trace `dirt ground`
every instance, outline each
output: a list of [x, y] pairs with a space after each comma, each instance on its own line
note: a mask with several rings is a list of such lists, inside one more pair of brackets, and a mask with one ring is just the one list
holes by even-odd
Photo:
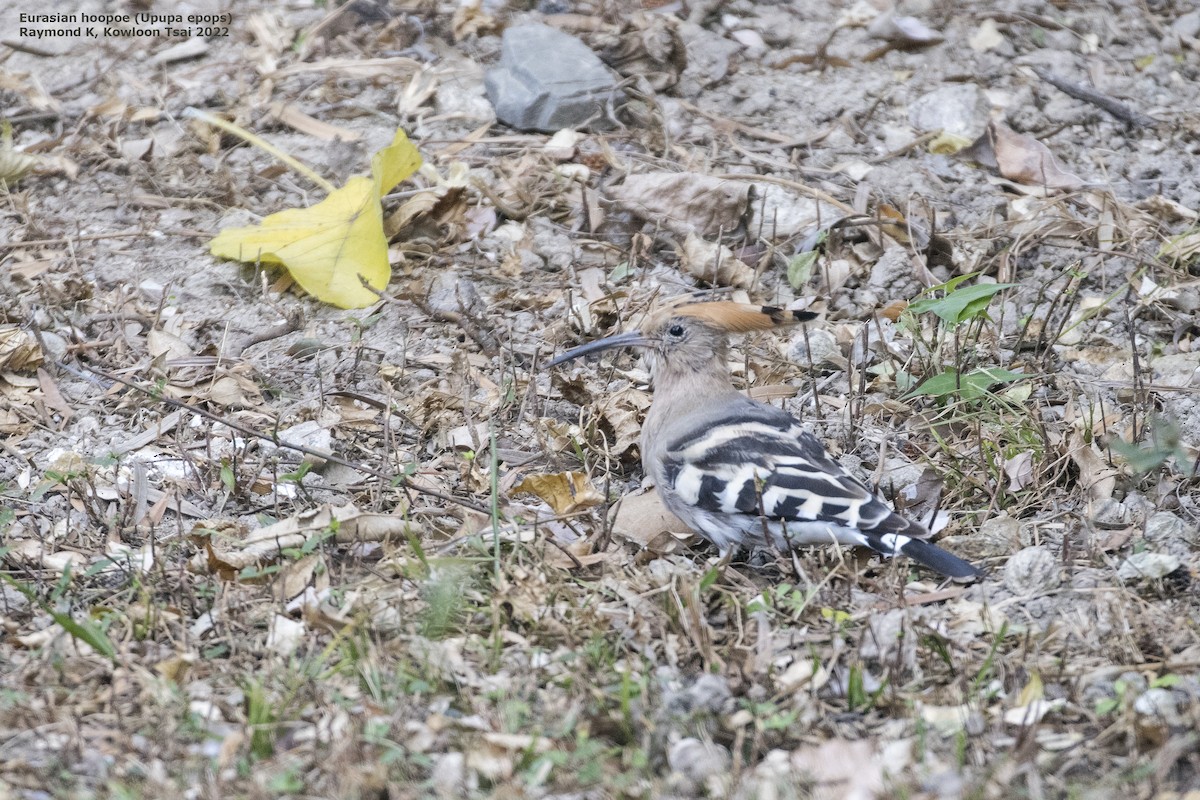
[[[0, 9], [0, 109], [17, 152], [37, 157], [30, 175], [0, 185], [0, 623], [0, 798], [280, 797], [1200, 798], [1200, 80], [1200, 14], [1186, 2], [741, 2], [643, 7], [628, 3], [310, 2], [68, 3], [53, 12], [227, 14], [228, 21], [187, 37], [29, 36], [18, 15], [46, 13], [48, 4], [17, 0]], [[948, 585], [910, 564], [828, 549], [742, 554], [731, 563], [657, 515], [643, 488], [636, 434], [652, 395], [643, 363], [620, 353], [545, 370], [550, 353], [621, 330], [659, 300], [695, 291], [820, 311], [816, 324], [738, 341], [730, 360], [737, 384], [802, 418], [836, 458], [908, 513], [936, 518], [940, 544], [987, 570], [976, 585]], [[223, 116], [340, 185], [404, 128], [426, 165], [384, 200], [393, 277], [378, 304], [342, 311], [305, 294], [278, 271], [212, 258], [207, 245], [218, 230], [319, 201], [324, 192], [264, 150], [185, 115], [189, 107]], [[537, 18], [581, 38], [620, 72], [629, 101], [609, 131], [557, 138], [498, 126], [482, 86], [507, 24]], [[666, 196], [638, 191], [638, 175], [683, 175]], [[715, 180], [740, 203], [729, 225], [712, 206]]]

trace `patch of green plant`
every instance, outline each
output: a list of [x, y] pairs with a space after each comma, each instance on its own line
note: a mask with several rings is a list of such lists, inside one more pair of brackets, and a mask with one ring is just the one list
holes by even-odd
[[301, 793], [306, 786], [297, 766], [290, 766], [271, 776], [267, 783], [267, 788], [274, 793], [289, 795]]
[[[769, 617], [780, 616], [790, 621], [799, 621], [812, 602], [818, 595], [822, 587], [830, 578], [828, 574], [819, 584], [809, 587], [803, 587], [784, 582], [774, 585], [749, 600], [746, 605], [746, 613], [766, 613]], [[822, 609], [823, 617], [826, 609]]]
[[145, 796], [143, 792], [136, 786], [132, 786], [122, 781], [109, 781], [106, 785], [107, 797], [111, 800], [142, 800]]
[[0, 578], [21, 593], [31, 602], [52, 618], [57, 625], [74, 638], [92, 648], [96, 652], [116, 664], [116, 649], [106, 632], [107, 622], [86, 617], [77, 621], [70, 613], [59, 610], [57, 606], [65, 596], [71, 581], [71, 571], [69, 562], [58, 583], [52, 591], [49, 602], [42, 600], [33, 588], [5, 573], [0, 573]]
[[250, 752], [255, 759], [262, 760], [271, 757], [274, 753], [274, 746], [279, 718], [276, 712], [276, 704], [262, 683], [255, 678], [249, 678], [243, 685], [247, 724], [251, 732], [250, 743]]
[[311, 471], [312, 466], [309, 462], [304, 461], [293, 471], [279, 476], [280, 480], [286, 482], [300, 484], [306, 475]]
[[404, 772], [409, 772], [409, 763], [412, 756], [405, 747], [391, 737], [390, 724], [384, 720], [372, 720], [367, 723], [361, 737], [364, 742], [382, 751], [379, 757], [379, 762], [387, 766], [400, 766]]
[[[990, 388], [1001, 383], [1009, 383], [1027, 376], [995, 365], [979, 364], [979, 341], [985, 323], [990, 322], [987, 311], [995, 295], [1015, 284], [980, 283], [963, 285], [980, 273], [958, 277], [927, 290], [905, 310], [897, 325], [913, 334], [915, 364], [907, 369], [895, 369], [894, 379], [898, 387], [907, 392], [906, 397], [931, 397], [943, 404], [955, 400], [974, 403], [988, 396]], [[918, 317], [929, 313], [937, 318], [933, 340], [926, 340]]]
[[621, 751], [593, 737], [584, 730], [576, 734], [574, 745], [571, 749], [554, 749], [532, 758], [523, 775], [527, 785], [534, 786], [542, 785], [557, 771], [568, 777], [567, 786], [584, 788], [599, 783], [606, 777], [605, 764]]
[[885, 690], [888, 682], [885, 678], [878, 687], [870, 691], [866, 690], [865, 677], [865, 672], [861, 664], [854, 663], [850, 666], [847, 678], [847, 688], [846, 693], [848, 710], [852, 712], [869, 710], [874, 707], [879, 698]]
[[810, 280], [820, 253], [820, 249], [828, 237], [828, 231], [822, 231], [811, 249], [797, 254], [788, 261], [786, 272], [787, 280], [793, 289], [798, 290]]
[[844, 631], [852, 619], [852, 615], [845, 611], [826, 607], [821, 608], [821, 616], [832, 624], [835, 629], [839, 631]]
[[1150, 440], [1139, 445], [1127, 442], [1115, 436], [1110, 442], [1110, 447], [1127, 462], [1131, 470], [1139, 476], [1143, 476], [1166, 465], [1168, 461], [1174, 460], [1177, 467], [1181, 472], [1195, 474], [1195, 466], [1191, 461], [1181, 439], [1178, 425], [1171, 420], [1160, 417], [1152, 417], [1149, 427]]
[[780, 708], [776, 702], [772, 701], [757, 702], [746, 699], [741, 704], [744, 709], [750, 712], [753, 717], [756, 729], [760, 731], [788, 731], [793, 727], [798, 716], [798, 712], [793, 709]]
[[993, 635], [988, 654], [981, 665], [972, 682], [972, 693], [978, 693], [981, 687], [993, 680], [997, 653], [1008, 632], [1008, 623], [1006, 619], [1001, 625], [1000, 630]]
[[421, 617], [420, 632], [428, 639], [441, 639], [458, 631], [468, 609], [468, 599], [465, 590], [472, 582], [471, 569], [463, 560], [440, 559], [431, 562], [431, 568], [421, 588], [421, 594], [426, 603], [426, 607]]
[[940, 399], [955, 396], [961, 397], [965, 401], [976, 401], [988, 395], [990, 388], [1000, 383], [1007, 383], [1029, 377], [1025, 374], [998, 367], [977, 368], [965, 373], [949, 368], [938, 374], [928, 377], [904, 397], [928, 396]]
[[1125, 706], [1125, 699], [1129, 686], [1124, 680], [1118, 679], [1113, 684], [1114, 697], [1104, 698], [1099, 699], [1095, 702], [1094, 709], [1097, 716], [1106, 716]]
[[977, 277], [980, 273], [977, 272], [957, 277], [942, 284], [929, 288], [924, 294], [943, 292], [942, 297], [930, 297], [912, 302], [907, 309], [912, 314], [933, 313], [945, 322], [953, 326], [957, 326], [967, 322], [986, 317], [986, 310], [993, 297], [1002, 290], [1014, 287], [1018, 284], [1000, 284], [984, 283], [961, 286], [965, 281]]
[[230, 493], [234, 492], [236, 488], [236, 474], [229, 459], [226, 457], [221, 458], [219, 474], [220, 481], [225, 490]]

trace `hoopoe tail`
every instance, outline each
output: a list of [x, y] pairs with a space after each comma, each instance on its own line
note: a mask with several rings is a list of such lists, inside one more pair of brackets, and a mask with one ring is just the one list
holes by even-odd
[[865, 538], [869, 547], [887, 556], [904, 555], [934, 571], [959, 582], [969, 583], [982, 577], [982, 572], [962, 559], [935, 545], [924, 540], [899, 534], [876, 534], [864, 531]]

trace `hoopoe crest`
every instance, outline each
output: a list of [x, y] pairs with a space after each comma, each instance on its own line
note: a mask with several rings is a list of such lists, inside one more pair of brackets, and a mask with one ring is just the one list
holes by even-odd
[[905, 555], [943, 575], [962, 581], [974, 580], [981, 574], [970, 564], [926, 541], [930, 533], [922, 526], [899, 515], [861, 481], [831, 459], [820, 442], [785, 411], [750, 399], [733, 387], [727, 364], [729, 334], [764, 330], [814, 319], [814, 313], [724, 301], [671, 304], [650, 315], [641, 328], [579, 346], [552, 359], [550, 366], [609, 348], [636, 347], [647, 357], [655, 393], [641, 433], [642, 463], [668, 509], [724, 553], [741, 547], [770, 545], [784, 550], [798, 546], [833, 543], [866, 547], [885, 556]]

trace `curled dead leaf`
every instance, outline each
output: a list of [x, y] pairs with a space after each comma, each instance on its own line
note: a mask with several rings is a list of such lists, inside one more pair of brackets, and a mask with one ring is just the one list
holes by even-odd
[[633, 387], [628, 387], [610, 396], [602, 399], [598, 404], [597, 412], [611, 428], [616, 439], [609, 445], [609, 452], [622, 457], [640, 442], [641, 422], [652, 400], [648, 393]]
[[13, 148], [11, 124], [4, 120], [0, 125], [0, 181], [15, 182], [39, 164], [39, 157], [18, 151]]
[[695, 234], [689, 232], [679, 252], [682, 269], [687, 273], [715, 286], [725, 286], [748, 289], [755, 283], [756, 272], [746, 264], [735, 257], [731, 249], [721, 244], [708, 242]]
[[1015, 131], [1002, 122], [991, 120], [984, 134], [969, 147], [961, 151], [964, 156], [984, 166], [996, 169], [1002, 177], [1015, 182], [1032, 186], [1038, 186], [1048, 190], [1074, 190], [1082, 188], [1086, 183], [1082, 178], [1062, 168], [1048, 147], [1032, 137]]
[[625, 496], [613, 513], [612, 532], [659, 554], [674, 552], [680, 539], [688, 535], [688, 527], [665, 507], [656, 489], [642, 493]]
[[514, 493], [532, 493], [548, 503], [556, 515], [568, 515], [603, 503], [605, 497], [592, 485], [586, 473], [572, 471], [568, 472], [536, 474], [528, 476], [513, 488]]
[[1115, 489], [1118, 470], [1112, 467], [1094, 442], [1085, 443], [1080, 432], [1073, 432], [1068, 445], [1070, 457], [1079, 470], [1079, 484], [1085, 489], [1090, 503], [1098, 503], [1111, 498]]
[[33, 371], [43, 363], [43, 355], [36, 339], [19, 325], [9, 324], [0, 326], [0, 371], [25, 372]]
[[749, 184], [695, 173], [652, 172], [628, 176], [622, 185], [608, 189], [609, 198], [619, 206], [646, 220], [651, 220], [668, 230], [684, 236], [690, 233], [714, 237], [738, 228], [748, 209]]
[[245, 568], [262, 566], [276, 560], [285, 550], [304, 547], [310, 537], [328, 532], [333, 542], [343, 544], [403, 537], [409, 533], [410, 523], [401, 517], [361, 512], [352, 505], [337, 507], [324, 505], [254, 531], [239, 523], [227, 520], [208, 520], [198, 523], [192, 530], [191, 539], [204, 550], [190, 565], [193, 570], [211, 572], [226, 580], [236, 580]]

